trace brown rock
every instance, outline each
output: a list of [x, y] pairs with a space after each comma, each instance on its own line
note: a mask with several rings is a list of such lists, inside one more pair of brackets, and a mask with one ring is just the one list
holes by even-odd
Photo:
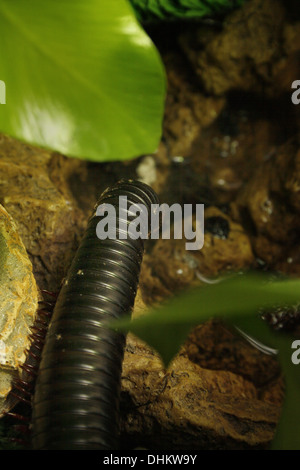
[[[151, 450], [170, 449], [256, 449], [268, 447], [274, 435], [284, 396], [284, 387], [279, 365], [276, 357], [266, 355], [251, 345], [235, 331], [214, 319], [194, 328], [180, 351], [166, 371], [157, 354], [142, 341], [129, 333], [127, 339], [122, 376], [121, 411], [121, 444], [126, 448], [144, 447]], [[173, 252], [172, 259], [163, 258], [171, 255], [171, 250], [166, 251], [160, 246], [143, 259], [141, 285], [137, 295], [133, 317], [147, 313], [149, 300], [160, 301], [176, 292], [181, 288], [192, 284], [196, 265], [191, 266], [182, 272], [183, 282], [179, 282], [179, 276], [174, 276], [175, 269], [182, 269]], [[218, 243], [223, 239], [207, 234], [215, 239], [220, 266], [224, 267], [228, 256], [223, 258], [220, 254], [224, 251]], [[248, 238], [247, 239], [244, 261], [252, 262], [253, 258]], [[211, 208], [205, 212], [207, 217], [225, 216], [217, 208]], [[208, 253], [214, 246], [213, 242], [208, 244], [206, 256], [208, 261], [212, 255]], [[184, 256], [188, 253], [181, 247], [180, 255]], [[162, 246], [166, 248], [172, 246], [170, 241]], [[231, 228], [236, 227], [227, 216]], [[214, 264], [212, 260], [210, 272]]]
[[1, 265], [0, 270], [1, 285], [0, 298], [0, 417], [3, 412], [5, 401], [12, 386], [12, 379], [22, 373], [21, 367], [25, 362], [27, 352], [31, 343], [30, 337], [31, 329], [37, 314], [38, 298], [38, 292], [35, 280], [32, 271], [32, 266], [22, 241], [18, 233], [16, 225], [12, 218], [2, 206], [0, 206], [0, 261]]
[[291, 55], [299, 51], [299, 41], [294, 41], [299, 34], [300, 27], [298, 23], [286, 20], [287, 15], [284, 4], [279, 0], [254, 0], [250, 2], [245, 2], [242, 8], [238, 9], [228, 16], [221, 31], [217, 34], [208, 34], [200, 28], [188, 32], [182, 35], [181, 42], [183, 49], [207, 92], [220, 96], [231, 90], [241, 90], [272, 95], [278, 94], [280, 86], [280, 79], [286, 71]]
[[241, 225], [235, 222], [217, 208], [211, 207], [205, 211], [205, 217], [204, 228], [207, 227], [208, 221], [211, 217], [219, 217], [228, 222], [229, 231], [227, 236], [215, 235], [209, 232], [205, 234], [204, 245], [202, 249], [195, 252], [195, 257], [197, 261], [197, 270], [200, 275], [211, 277], [222, 275], [223, 273], [234, 272], [241, 270], [246, 270], [253, 266], [254, 260], [251, 244], [247, 234]]
[[[291, 104], [290, 95], [283, 100], [268, 100], [262, 97], [255, 97], [251, 95], [236, 93], [228, 97], [227, 104], [213, 124], [203, 131], [195, 143], [190, 161], [191, 171], [197, 178], [199, 188], [203, 179], [210, 190], [208, 199], [211, 205], [218, 205], [229, 204], [236, 198], [239, 191], [249, 180], [260, 164], [275, 155], [280, 146], [284, 144], [289, 136], [293, 138], [296, 132], [295, 115], [297, 107]], [[203, 202], [208, 203], [207, 199], [203, 198]]]
[[[299, 209], [300, 176], [299, 167], [300, 155], [297, 142], [292, 142], [283, 146], [268, 160], [260, 164], [253, 176], [240, 192], [235, 202], [242, 220], [252, 228], [251, 236], [255, 254], [273, 268], [278, 264], [290, 258], [294, 260], [297, 256], [290, 257], [291, 251], [297, 251], [298, 234], [300, 227]], [[293, 261], [285, 265], [291, 272]]]
[[[143, 175], [137, 173], [137, 169], [141, 162], [140, 158], [126, 164], [121, 162], [105, 163], [93, 163], [71, 158], [23, 143], [9, 137], [0, 134], [0, 200], [13, 216], [30, 257], [33, 264], [34, 274], [40, 288], [54, 291], [58, 291], [82, 236], [89, 217], [95, 204], [103, 191], [109, 186], [122, 178], [138, 178], [143, 179]], [[156, 159], [158, 168], [153, 186], [159, 189], [164, 183], [163, 169], [167, 167], [164, 145], [160, 145], [158, 154], [150, 158]]]
[[267, 401], [260, 400], [255, 386], [243, 377], [224, 370], [210, 370], [193, 363], [183, 354], [178, 354], [166, 372], [163, 367], [159, 357], [142, 342], [130, 335], [128, 336], [122, 375], [121, 438], [124, 448], [140, 446], [155, 450], [170, 448], [175, 449], [235, 449], [258, 448], [267, 446], [273, 436], [279, 413], [278, 406]]
[[[230, 371], [245, 378], [253, 383], [258, 391], [268, 386], [275, 381], [277, 384], [281, 374], [279, 364], [277, 358], [264, 354], [259, 350], [255, 348], [236, 332], [217, 320], [211, 320], [193, 329], [185, 345], [185, 351], [190, 360], [202, 367], [214, 370], [225, 370]], [[281, 406], [281, 400], [276, 404]]]
[[[2, 136], [0, 142], [0, 201], [14, 218], [18, 230], [33, 264], [34, 274], [40, 288], [57, 291], [60, 285], [61, 280], [65, 273], [71, 257], [75, 250], [84, 225], [84, 218], [82, 212], [78, 209], [73, 196], [62, 176], [58, 185], [54, 184], [53, 160], [63, 158], [70, 163], [66, 157], [58, 157], [50, 152], [27, 145], [10, 138]], [[76, 160], [72, 161], [74, 166], [78, 165]]]
[[168, 85], [168, 91], [166, 99], [164, 125], [163, 137], [167, 145], [168, 151], [171, 156], [189, 156], [192, 148], [202, 129], [208, 126], [214, 121], [221, 111], [225, 103], [225, 99], [207, 96], [195, 85], [191, 79], [191, 74], [188, 73], [184, 58], [177, 53], [171, 53], [163, 54], [163, 58], [166, 66]]
[[185, 245], [186, 239], [176, 240], [172, 238], [169, 240], [159, 239], [150, 254], [145, 256], [141, 271], [141, 286], [142, 294], [146, 302], [160, 301], [164, 298], [189, 286], [209, 282], [211, 278], [215, 278], [229, 272], [235, 272], [241, 270], [246, 270], [253, 266], [255, 262], [249, 239], [241, 225], [231, 220], [229, 216], [214, 207], [208, 207], [205, 212], [205, 220], [212, 218], [220, 218], [228, 224], [228, 236], [224, 237], [205, 232], [204, 245], [200, 250], [187, 251]]

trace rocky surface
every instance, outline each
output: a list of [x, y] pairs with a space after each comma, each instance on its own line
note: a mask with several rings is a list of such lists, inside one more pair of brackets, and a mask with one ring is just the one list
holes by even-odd
[[288, 2], [282, 2], [278, 0], [255, 0], [245, 3], [243, 7], [232, 14], [225, 20], [223, 27], [219, 34], [209, 33], [201, 28], [184, 33], [181, 38], [181, 45], [196, 74], [207, 92], [213, 95], [222, 96], [231, 90], [251, 91], [272, 97], [277, 97], [279, 92], [290, 91], [292, 74], [288, 75], [283, 82], [282, 78], [291, 68], [291, 62], [294, 66], [293, 72], [297, 73], [297, 61], [299, 50], [300, 23], [295, 21], [295, 16], [291, 17], [286, 7]]
[[242, 449], [266, 446], [272, 438], [279, 415], [279, 407], [269, 402], [264, 402], [257, 397], [257, 392], [253, 384], [242, 377], [229, 371], [204, 368], [192, 362], [184, 355], [178, 355], [166, 372], [163, 368], [159, 358], [132, 339], [128, 339], [122, 378], [122, 410], [125, 415], [122, 424], [123, 446], [143, 446], [149, 449], [197, 450], [202, 449]]
[[290, 254], [298, 251], [298, 236], [300, 228], [299, 206], [300, 182], [300, 155], [298, 142], [294, 141], [284, 145], [272, 156], [261, 163], [257, 168], [253, 176], [239, 193], [239, 197], [232, 205], [237, 207], [240, 219], [252, 227], [249, 231], [256, 256], [262, 260], [272, 269], [286, 273], [299, 273], [299, 256]]
[[[211, 321], [194, 329], [179, 353], [166, 370], [157, 354], [135, 336], [128, 334], [122, 376], [121, 413], [121, 441], [124, 448], [140, 447], [161, 450], [169, 449], [180, 450], [266, 448], [273, 437], [280, 412], [284, 391], [283, 382], [277, 360], [263, 354], [225, 326], [215, 321]], [[141, 315], [147, 311], [139, 291], [133, 316]]]
[[0, 270], [1, 292], [0, 321], [0, 417], [4, 410], [4, 404], [11, 389], [14, 378], [20, 376], [22, 372], [21, 367], [25, 362], [26, 358], [26, 352], [29, 348], [31, 340], [30, 339], [31, 328], [34, 323], [37, 314], [38, 300], [39, 297], [36, 282], [32, 272], [32, 266], [20, 237], [18, 233], [16, 225], [11, 217], [4, 208], [0, 204]]
[[66, 273], [92, 211], [94, 205], [106, 187], [132, 171], [130, 165], [128, 171], [122, 164], [110, 165], [92, 164], [76, 159], [71, 159], [57, 153], [34, 147], [23, 143], [4, 135], [0, 135], [0, 202], [9, 212], [14, 219], [21, 237], [32, 262], [35, 277], [40, 288], [58, 292], [63, 278]]
[[185, 58], [181, 55], [167, 51], [164, 56], [164, 61], [167, 72], [168, 88], [164, 126], [164, 136], [166, 141], [169, 154], [175, 156], [189, 156], [191, 152], [194, 142], [201, 132], [202, 129], [210, 125], [216, 118], [223, 108], [226, 101], [224, 97], [220, 97], [207, 96], [203, 93], [199, 92], [199, 87], [194, 83], [189, 80], [189, 74], [186, 68]]
[[[71, 192], [66, 190], [66, 185], [55, 185], [53, 179], [53, 161], [56, 157], [49, 152], [26, 145], [2, 135], [0, 142], [0, 201], [15, 220], [20, 235], [26, 248], [34, 267], [34, 273], [40, 288], [57, 291], [72, 252], [75, 248], [75, 241], [78, 237], [83, 223], [82, 214], [75, 204]], [[76, 166], [76, 161], [72, 167]]]
[[[242, 226], [235, 222], [227, 215], [218, 208], [212, 206], [206, 209], [204, 226], [206, 230], [204, 237], [204, 244], [201, 250], [186, 250], [186, 239], [177, 240], [173, 239], [169, 240], [160, 239], [155, 245], [150, 254], [146, 254], [141, 272], [142, 294], [146, 302], [161, 301], [173, 293], [193, 285], [204, 285], [221, 277], [231, 272], [246, 271], [255, 265], [255, 260], [249, 239]], [[226, 231], [213, 231], [220, 222], [226, 225]]]

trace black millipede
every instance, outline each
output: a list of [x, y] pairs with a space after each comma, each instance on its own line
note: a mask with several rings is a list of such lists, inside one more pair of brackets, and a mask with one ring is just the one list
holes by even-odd
[[[135, 300], [144, 248], [144, 241], [141, 237], [137, 239], [130, 238], [120, 239], [118, 230], [116, 239], [100, 240], [96, 234], [96, 228], [99, 218], [95, 211], [89, 220], [87, 228], [58, 297], [46, 337], [38, 373], [33, 399], [32, 422], [32, 448], [38, 450], [113, 450], [118, 448], [118, 419], [122, 364], [126, 335], [108, 328], [105, 324], [109, 319], [117, 319], [131, 312]], [[158, 204], [157, 196], [151, 188], [141, 182], [129, 180], [122, 180], [102, 194], [96, 206], [107, 203], [115, 206], [117, 219], [126, 216], [127, 223], [133, 219], [129, 209], [132, 204], [142, 204], [147, 208], [150, 222], [151, 204]], [[119, 196], [127, 196], [127, 214], [118, 210]]]

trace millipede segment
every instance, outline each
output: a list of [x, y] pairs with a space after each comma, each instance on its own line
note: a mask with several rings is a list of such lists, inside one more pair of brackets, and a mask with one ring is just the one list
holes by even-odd
[[[95, 212], [90, 219], [87, 229], [69, 270], [67, 278], [59, 294], [46, 338], [36, 384], [33, 403], [32, 436], [33, 448], [39, 450], [45, 449], [82, 450], [116, 449], [118, 445], [118, 425], [121, 373], [125, 342], [125, 335], [106, 327], [107, 321], [119, 318], [130, 313], [135, 300], [144, 248], [144, 239], [121, 238], [117, 228], [117, 238], [100, 240], [95, 233], [99, 217]], [[115, 207], [117, 219], [127, 225], [134, 219], [129, 209], [132, 204], [143, 204], [147, 209], [150, 223], [151, 206], [159, 202], [153, 190], [143, 183], [129, 180], [120, 182], [103, 193], [97, 205], [109, 204]], [[127, 196], [126, 212], [119, 210], [119, 196]]]

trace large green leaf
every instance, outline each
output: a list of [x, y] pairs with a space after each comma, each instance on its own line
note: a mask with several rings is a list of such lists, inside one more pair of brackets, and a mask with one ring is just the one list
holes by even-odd
[[99, 161], [129, 159], [141, 154], [155, 151], [160, 140], [165, 91], [165, 76], [160, 57], [153, 44], [137, 22], [130, 5], [126, 0], [0, 0], [0, 79], [6, 83], [6, 104], [0, 105], [0, 131], [31, 143], [59, 151], [70, 156]]
[[129, 317], [112, 323], [111, 327], [123, 330], [129, 330], [145, 341], [159, 353], [167, 366], [186, 338], [187, 334], [192, 327], [214, 317], [222, 319], [237, 327], [244, 335], [248, 335], [260, 347], [267, 347], [277, 351], [282, 367], [286, 383], [286, 396], [282, 414], [273, 445], [273, 449], [294, 449], [300, 450], [300, 410], [299, 405], [300, 383], [300, 365], [293, 364], [291, 358], [293, 351], [291, 347], [293, 339], [272, 331], [262, 319], [258, 312], [261, 308], [270, 308], [275, 305], [291, 305], [299, 303], [300, 293], [300, 280], [282, 280], [270, 283], [264, 276], [250, 274], [235, 276], [215, 285], [195, 289], [187, 292], [173, 299], [164, 305], [131, 321]]

